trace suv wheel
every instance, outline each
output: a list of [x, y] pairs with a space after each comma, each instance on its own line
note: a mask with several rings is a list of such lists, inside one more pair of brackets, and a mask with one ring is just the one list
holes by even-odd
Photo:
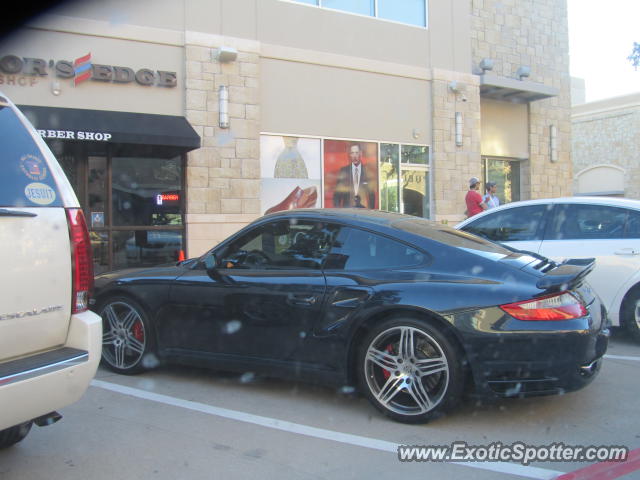
[[0, 450], [11, 446], [19, 442], [25, 438], [31, 429], [32, 423], [33, 422], [29, 421], [0, 431]]

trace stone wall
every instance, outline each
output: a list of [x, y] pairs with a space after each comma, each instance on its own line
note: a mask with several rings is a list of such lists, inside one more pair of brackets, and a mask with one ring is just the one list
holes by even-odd
[[[433, 125], [433, 168], [432, 172], [433, 198], [435, 205], [435, 220], [445, 223], [454, 224], [465, 218], [464, 212], [466, 208], [464, 200], [468, 187], [468, 181], [472, 176], [481, 178], [480, 139], [480, 102], [478, 77], [474, 75], [434, 69], [432, 83]], [[463, 121], [462, 145], [456, 145], [455, 136], [455, 112], [461, 112]], [[450, 85], [459, 90], [455, 93]]]
[[[186, 178], [188, 198], [186, 211], [188, 255], [193, 256], [201, 254], [249, 222], [259, 216], [260, 204], [259, 123], [260, 116], [259, 95], [259, 44], [252, 41], [186, 32], [186, 117], [202, 139], [202, 148], [188, 154]], [[229, 128], [219, 128], [219, 89], [221, 85], [227, 86], [229, 94]], [[238, 55], [234, 62], [219, 63], [214, 56], [216, 49], [221, 46], [236, 48]]]
[[[630, 105], [604, 111], [594, 108], [592, 112], [587, 114], [574, 115], [573, 124], [573, 151], [574, 181], [573, 188], [577, 193], [577, 175], [585, 169], [596, 166], [605, 165], [610, 165], [622, 168], [624, 172], [624, 196], [628, 198], [640, 199], [640, 141], [637, 134], [640, 129], [640, 104], [636, 103]], [[601, 191], [607, 191], [604, 181]], [[589, 104], [584, 104], [581, 109], [589, 108]], [[601, 104], [606, 102], [597, 102]]]
[[[530, 81], [557, 88], [560, 92], [559, 96], [530, 103], [529, 128], [530, 159], [521, 165], [522, 199], [565, 196], [571, 194], [572, 165], [571, 160], [571, 108], [569, 64], [569, 50], [566, 0], [472, 0], [472, 25], [471, 42], [473, 63], [476, 67], [483, 58], [490, 58], [494, 60], [493, 74], [504, 77], [515, 78], [518, 67], [525, 65], [531, 67]], [[550, 125], [555, 125], [557, 129], [558, 162], [550, 162]]]

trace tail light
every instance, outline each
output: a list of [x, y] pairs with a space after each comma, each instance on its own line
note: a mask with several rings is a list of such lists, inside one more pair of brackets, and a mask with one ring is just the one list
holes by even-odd
[[562, 293], [525, 301], [503, 305], [499, 307], [513, 317], [519, 320], [532, 321], [553, 321], [574, 319], [586, 316], [588, 312], [582, 302], [577, 299], [574, 295], [568, 292]]
[[93, 265], [90, 240], [88, 231], [83, 212], [81, 209], [67, 209], [67, 214], [72, 251], [71, 255], [72, 265], [72, 313], [79, 313], [88, 309], [90, 296], [93, 286]]

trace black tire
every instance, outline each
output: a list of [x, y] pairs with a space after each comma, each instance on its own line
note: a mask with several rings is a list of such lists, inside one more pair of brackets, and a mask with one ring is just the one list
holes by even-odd
[[146, 310], [138, 303], [130, 298], [122, 296], [108, 298], [98, 306], [97, 313], [102, 317], [103, 325], [102, 360], [106, 366], [117, 373], [129, 375], [139, 373], [156, 367], [159, 363], [156, 353], [155, 335]]
[[444, 334], [430, 323], [412, 317], [394, 317], [377, 326], [367, 333], [360, 344], [357, 359], [357, 369], [359, 388], [373, 405], [388, 417], [403, 423], [425, 423], [440, 416], [458, 403], [462, 395], [464, 387], [464, 369], [462, 363], [463, 357], [454, 343]]
[[621, 323], [624, 328], [633, 339], [640, 342], [640, 287], [635, 287], [627, 296], [624, 301], [622, 308]]
[[7, 448], [19, 442], [25, 438], [31, 429], [32, 423], [33, 422], [29, 421], [0, 431], [0, 449]]

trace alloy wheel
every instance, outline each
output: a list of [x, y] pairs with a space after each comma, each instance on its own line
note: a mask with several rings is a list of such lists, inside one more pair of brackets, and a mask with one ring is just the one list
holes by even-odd
[[383, 408], [400, 415], [422, 415], [436, 408], [443, 401], [450, 379], [450, 367], [442, 348], [434, 338], [420, 329], [410, 326], [397, 326], [385, 330], [375, 337], [368, 347], [364, 359], [364, 371], [367, 384], [373, 396]]
[[101, 313], [103, 321], [103, 346], [102, 355], [106, 362], [116, 369], [125, 370], [137, 366], [145, 353], [147, 345], [147, 337], [144, 323], [140, 313], [134, 306], [122, 301], [115, 301], [105, 305]]

